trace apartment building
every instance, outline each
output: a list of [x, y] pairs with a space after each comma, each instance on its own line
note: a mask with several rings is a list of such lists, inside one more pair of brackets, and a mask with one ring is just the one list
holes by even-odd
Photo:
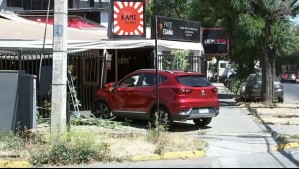
[[[104, 27], [108, 27], [108, 18], [109, 0], [68, 0], [68, 8], [69, 22], [72, 22], [72, 25], [77, 25], [74, 23], [81, 24], [87, 22], [91, 23], [92, 22], [97, 23]], [[0, 0], [0, 10], [12, 11], [26, 18], [38, 21], [44, 22], [44, 18], [46, 17], [48, 6], [49, 1], [50, 3], [50, 21], [53, 16], [54, 0]]]

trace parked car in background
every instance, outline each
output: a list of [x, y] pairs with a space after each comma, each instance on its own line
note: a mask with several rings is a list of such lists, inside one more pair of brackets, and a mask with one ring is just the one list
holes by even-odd
[[294, 72], [290, 71], [287, 71], [283, 73], [279, 76], [279, 78], [282, 83], [287, 82], [296, 83], [296, 82], [298, 78], [298, 74], [297, 76]]
[[[258, 73], [259, 74], [250, 74], [244, 83], [241, 84], [240, 89], [240, 96], [242, 99], [249, 100], [253, 100], [260, 99], [261, 90], [262, 84], [262, 74]], [[274, 79], [274, 98], [279, 101], [277, 102], [283, 103], [284, 101], [284, 92], [282, 83], [279, 80], [277, 76], [275, 76]]]
[[138, 70], [128, 75], [118, 82], [108, 84], [96, 92], [96, 96], [93, 113], [98, 117], [105, 119], [111, 118], [112, 115], [119, 117], [123, 117], [131, 119], [140, 119], [149, 120], [155, 127], [158, 123], [158, 119], [165, 123], [167, 122], [193, 120], [196, 125], [201, 127], [207, 125], [211, 122], [212, 118], [218, 116], [220, 106], [218, 98], [218, 89], [203, 75], [195, 72], [181, 71], [172, 71], [162, 70], [158, 71], [159, 81], [159, 96], [160, 118], [157, 110], [156, 93], [156, 70], [152, 69], [148, 69], [146, 70]]

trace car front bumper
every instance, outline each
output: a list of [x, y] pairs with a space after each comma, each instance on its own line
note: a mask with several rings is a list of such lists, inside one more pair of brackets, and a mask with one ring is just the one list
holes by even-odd
[[[262, 91], [258, 90], [250, 90], [248, 93], [248, 98], [251, 99], [260, 99], [260, 92]], [[277, 89], [279, 90], [275, 90], [274, 93], [274, 97], [275, 99], [279, 98], [283, 98], [285, 96], [283, 96], [284, 94], [283, 89]]]

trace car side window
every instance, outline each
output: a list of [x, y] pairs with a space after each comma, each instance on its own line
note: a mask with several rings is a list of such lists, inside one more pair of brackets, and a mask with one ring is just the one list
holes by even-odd
[[[146, 73], [143, 77], [141, 84], [143, 86], [155, 86], [156, 84], [156, 74], [152, 74]], [[161, 75], [159, 75], [160, 80], [160, 84], [167, 80], [168, 80], [168, 78]]]
[[142, 82], [142, 86], [152, 86], [156, 85], [156, 75], [154, 74], [150, 74], [146, 73], [143, 78]]
[[140, 74], [136, 74], [138, 75], [134, 75], [127, 78], [122, 81], [119, 86], [121, 88], [132, 87], [136, 87], [138, 84], [138, 82], [140, 78]]

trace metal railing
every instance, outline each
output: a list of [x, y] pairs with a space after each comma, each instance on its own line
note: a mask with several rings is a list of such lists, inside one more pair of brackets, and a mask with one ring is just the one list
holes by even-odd
[[[48, 110], [47, 109], [48, 105], [47, 104], [51, 102], [51, 94], [50, 89], [52, 77], [52, 52], [44, 52], [44, 53], [32, 51], [28, 51], [8, 52], [0, 51], [0, 70], [24, 70], [26, 74], [36, 75], [38, 78], [41, 72], [41, 80], [37, 82], [37, 105], [40, 109], [39, 111], [46, 115]], [[68, 54], [68, 66], [72, 65], [72, 76], [75, 78], [74, 83], [81, 106], [79, 107], [80, 111], [91, 110], [95, 93], [97, 89], [100, 84], [101, 78], [101, 70], [102, 64], [104, 57], [97, 53], [91, 53], [82, 52], [76, 53]], [[43, 69], [39, 73], [40, 67], [40, 63], [42, 57], [42, 63], [41, 65]]]

